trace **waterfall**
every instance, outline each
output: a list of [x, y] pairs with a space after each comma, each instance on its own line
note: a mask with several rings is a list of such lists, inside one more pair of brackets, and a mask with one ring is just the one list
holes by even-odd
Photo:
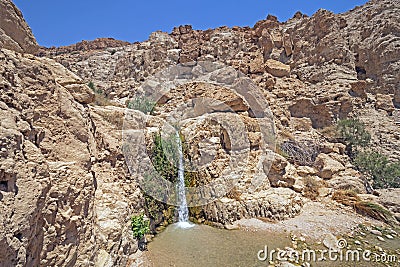
[[186, 228], [194, 226], [193, 225], [189, 223], [189, 213], [187, 204], [186, 195], [184, 176], [184, 163], [183, 156], [182, 145], [179, 133], [180, 132], [176, 131], [176, 138], [178, 146], [178, 155], [179, 159], [178, 164], [178, 179], [177, 183], [178, 201], [179, 206], [178, 207], [178, 226], [182, 228]]

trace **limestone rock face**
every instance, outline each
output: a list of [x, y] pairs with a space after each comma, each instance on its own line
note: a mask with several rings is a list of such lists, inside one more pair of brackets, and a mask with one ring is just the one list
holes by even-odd
[[0, 0], [0, 47], [20, 52], [33, 53], [37, 51], [39, 47], [29, 27], [25, 21], [22, 14], [18, 8], [14, 4], [11, 0]]
[[[75, 51], [87, 51], [100, 50], [108, 48], [115, 48], [128, 45], [131, 43], [123, 41], [112, 39], [114, 38], [97, 38], [96, 40], [90, 41], [83, 40], [83, 41], [77, 43], [70, 46], [64, 46], [55, 48], [55, 53], [60, 54], [69, 53]], [[40, 55], [44, 54], [46, 50], [45, 48], [41, 48], [38, 53]], [[115, 51], [111, 49], [109, 53], [116, 53], [116, 49]]]
[[345, 169], [345, 168], [342, 163], [334, 159], [330, 156], [326, 154], [320, 153], [322, 154], [319, 154], [316, 160], [316, 166], [318, 166], [319, 170], [319, 175], [321, 178], [328, 179], [332, 178], [333, 175]]
[[[271, 189], [249, 195], [243, 195], [241, 201], [227, 198], [223, 198], [202, 208], [202, 212], [204, 215], [204, 219], [212, 222], [216, 222], [224, 224], [228, 224], [243, 218], [252, 218], [259, 217], [270, 218], [274, 220], [280, 220], [287, 219], [296, 215], [300, 212], [303, 204], [303, 201], [300, 195], [292, 190], [287, 188], [271, 188]], [[195, 213], [193, 217], [197, 217]]]
[[[191, 73], [183, 71], [179, 77], [180, 81], [188, 81], [187, 76], [201, 76], [206, 70], [212, 83], [201, 82], [181, 84], [163, 95], [145, 127], [147, 142], [153, 134], [160, 132], [169, 114], [184, 103], [194, 111], [182, 120], [182, 134], [185, 138], [185, 160], [204, 167], [191, 181], [194, 185], [203, 185], [219, 179], [234, 178], [235, 172], [244, 170], [243, 165], [227, 168], [234, 144], [223, 125], [202, 115], [218, 115], [235, 130], [242, 124], [247, 134], [238, 133], [237, 137], [249, 140], [247, 144], [239, 143], [239, 148], [248, 153], [249, 166], [232, 190], [214, 202], [191, 210], [191, 218], [226, 224], [242, 218], [262, 217], [280, 220], [295, 216], [301, 211], [307, 186], [314, 181], [315, 191], [322, 197], [328, 196], [333, 189], [354, 189], [361, 193], [365, 192], [364, 180], [345, 153], [345, 148], [331, 137], [336, 120], [355, 116], [365, 123], [372, 136], [371, 149], [378, 149], [395, 161], [400, 159], [400, 134], [393, 116], [400, 107], [400, 57], [398, 32], [400, 7], [397, 0], [374, 0], [341, 15], [321, 9], [310, 18], [299, 13], [286, 22], [279, 22], [276, 17], [270, 16], [251, 27], [223, 27], [203, 31], [194, 29], [189, 25], [175, 27], [172, 33], [154, 32], [145, 42], [129, 43], [108, 38], [102, 38], [57, 48], [41, 48], [36, 57], [28, 53], [35, 53], [37, 44], [21, 14], [9, 0], [0, 0], [0, 219], [0, 225], [0, 266], [135, 266], [137, 243], [133, 238], [129, 223], [130, 215], [144, 212], [145, 201], [136, 176], [130, 174], [122, 152], [122, 130], [127, 109], [122, 107], [144, 87], [153, 92], [160, 88], [150, 79], [169, 67], [179, 64]], [[251, 79], [262, 91], [257, 97], [266, 99], [274, 118], [277, 146], [287, 141], [313, 144], [311, 160], [306, 163], [294, 160], [284, 151], [265, 146], [261, 137], [263, 129], [257, 124], [257, 109], [236, 93], [220, 84], [232, 84], [238, 77]], [[104, 107], [96, 105], [96, 94], [86, 85], [93, 83], [108, 101]], [[397, 198], [383, 197], [378, 201], [392, 208], [393, 212], [399, 213]], [[259, 177], [263, 181], [256, 189], [252, 187], [252, 177]], [[237, 84], [244, 94], [254, 85]], [[228, 67], [216, 70], [212, 62], [218, 62]], [[398, 195], [398, 191], [388, 191], [389, 196]], [[242, 123], [232, 119], [234, 113]]]
[[[49, 59], [20, 54], [3, 48], [0, 52], [0, 113], [1, 117], [0, 130], [0, 219], [8, 223], [0, 225], [0, 263], [5, 266], [66, 266], [81, 265], [92, 266], [98, 259], [99, 255], [107, 255], [107, 259], [114, 264], [124, 265], [137, 249], [129, 224], [130, 216], [141, 209], [141, 194], [136, 184], [130, 178], [120, 148], [119, 121], [109, 120], [122, 112], [117, 109], [89, 109], [86, 104], [92, 97], [80, 79], [61, 65]], [[126, 251], [123, 255], [118, 254], [120, 250]]]

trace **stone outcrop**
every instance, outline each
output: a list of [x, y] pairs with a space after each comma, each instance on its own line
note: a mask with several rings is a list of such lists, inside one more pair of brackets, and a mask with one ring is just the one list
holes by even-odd
[[[144, 88], [156, 94], [159, 85], [149, 78], [168, 67], [182, 64], [184, 70], [178, 78], [186, 83], [160, 95], [158, 103], [145, 128], [147, 142], [151, 143], [152, 134], [159, 133], [169, 114], [184, 102], [194, 110], [182, 121], [186, 160], [204, 167], [197, 176], [191, 177], [194, 185], [202, 185], [225, 178], [232, 178], [236, 171], [246, 171], [231, 191], [217, 201], [191, 210], [191, 216], [199, 222], [207, 221], [226, 224], [242, 218], [263, 217], [280, 220], [295, 216], [300, 212], [306, 196], [312, 191], [316, 199], [329, 196], [333, 189], [351, 189], [365, 193], [364, 179], [345, 154], [345, 147], [332, 137], [332, 127], [337, 120], [352, 116], [361, 118], [372, 135], [372, 146], [396, 160], [400, 159], [400, 137], [393, 116], [400, 105], [399, 84], [399, 38], [396, 34], [399, 24], [398, 0], [375, 0], [340, 15], [322, 9], [310, 17], [298, 13], [285, 23], [270, 15], [252, 27], [223, 27], [203, 31], [194, 29], [189, 25], [177, 27], [170, 33], [154, 32], [147, 41], [133, 44], [108, 38], [103, 38], [58, 48], [43, 48], [34, 56], [38, 46], [21, 14], [9, 0], [0, 0], [0, 221], [6, 222], [0, 226], [0, 266], [135, 266], [137, 243], [133, 238], [129, 223], [131, 215], [148, 211], [135, 175], [130, 174], [122, 152], [122, 131], [127, 110], [122, 106]], [[266, 146], [262, 138], [262, 128], [258, 125], [257, 108], [225, 85], [235, 84], [245, 93], [251, 91], [253, 84], [237, 82], [247, 79], [258, 86], [268, 103], [275, 122], [277, 146], [286, 142], [309, 144], [313, 155], [308, 162], [299, 163], [284, 151]], [[243, 123], [247, 145], [239, 144], [239, 148], [248, 153], [250, 164], [245, 167], [227, 168], [234, 145], [222, 123], [204, 118], [204, 114], [220, 115], [234, 128], [240, 125], [229, 116], [235, 114]], [[387, 191], [388, 196], [376, 200], [399, 214], [396, 191]], [[187, 77], [200, 76], [207, 72], [212, 83], [193, 82]], [[252, 188], [252, 180], [256, 176], [263, 181], [256, 189]], [[95, 105], [97, 97], [105, 98], [105, 106]], [[218, 70], [212, 62], [221, 62], [225, 67]], [[91, 81], [97, 90], [87, 87]], [[192, 100], [201, 97], [211, 101]], [[163, 223], [161, 219], [151, 225]]]
[[11, 0], [0, 0], [0, 47], [20, 52], [35, 53], [39, 48], [35, 38], [32, 33], [31, 30], [25, 21], [21, 12], [14, 4]]
[[262, 192], [260, 192], [247, 195], [242, 195], [240, 200], [238, 200], [227, 198], [223, 198], [204, 207], [200, 210], [198, 209], [191, 212], [194, 218], [201, 221], [205, 219], [211, 222], [215, 222], [223, 224], [230, 224], [235, 221], [244, 218], [268, 218], [274, 220], [282, 220], [287, 219], [296, 215], [300, 212], [303, 204], [303, 201], [300, 194], [298, 194], [287, 188], [272, 188]]
[[[91, 102], [93, 93], [82, 83], [81, 79], [57, 63], [49, 59], [20, 54], [7, 50], [0, 50], [0, 112], [1, 116], [0, 131], [1, 154], [0, 167], [0, 200], [1, 220], [8, 223], [0, 227], [1, 256], [0, 261], [3, 266], [56, 266], [89, 265], [101, 261], [105, 256], [108, 262], [122, 265], [129, 261], [129, 256], [138, 250], [129, 225], [129, 217], [140, 210], [142, 206], [140, 190], [128, 173], [120, 148], [121, 137], [119, 133], [120, 121], [113, 119], [124, 111], [117, 108], [89, 108], [86, 104]], [[125, 251], [124, 255], [120, 255], [120, 250]]]
[[290, 66], [282, 63], [276, 60], [270, 59], [268, 59], [265, 63], [266, 68], [267, 72], [277, 77], [286, 77], [290, 75]]
[[[57, 47], [52, 48], [53, 54], [54, 55], [59, 55], [69, 53], [76, 51], [83, 51], [102, 50], [108, 48], [120, 47], [125, 46], [131, 44], [128, 42], [124, 41], [116, 40], [112, 38], [98, 38], [92, 41], [88, 41], [84, 40], [75, 44], [69, 46], [65, 46]], [[47, 53], [45, 48], [42, 48], [38, 51], [38, 55], [42, 55]], [[114, 50], [110, 50], [111, 54], [116, 52]]]

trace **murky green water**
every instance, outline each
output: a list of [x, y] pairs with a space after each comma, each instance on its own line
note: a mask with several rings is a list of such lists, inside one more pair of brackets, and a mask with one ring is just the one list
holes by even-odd
[[[253, 266], [269, 266], [268, 260], [264, 261], [260, 261], [257, 257], [257, 253], [267, 245], [269, 250], [279, 248], [283, 249], [291, 245], [291, 241], [289, 234], [285, 235], [263, 231], [225, 230], [213, 228], [205, 225], [196, 225], [192, 228], [184, 229], [180, 228], [175, 225], [171, 225], [164, 231], [157, 236], [148, 246], [147, 258], [149, 259], [152, 266], [158, 267], [177, 266], [175, 267], [208, 266], [238, 266], [242, 267]], [[398, 262], [384, 265], [374, 262], [363, 262], [326, 261], [311, 263], [311, 266], [322, 266], [326, 267], [347, 266], [399, 266]], [[398, 248], [398, 241], [392, 241], [390, 242], [384, 242], [392, 248]], [[371, 237], [376, 240], [376, 236]]]
[[172, 225], [156, 237], [153, 242], [149, 243], [148, 250], [148, 257], [153, 265], [162, 267], [169, 266], [185, 267], [188, 266], [268, 266], [267, 262], [260, 262], [257, 258], [257, 252], [263, 249], [265, 245], [276, 248], [283, 248], [291, 244], [290, 237], [283, 235], [274, 235], [263, 232], [258, 232], [238, 230], [226, 230], [218, 229], [204, 225], [197, 225], [188, 229], [182, 229]]

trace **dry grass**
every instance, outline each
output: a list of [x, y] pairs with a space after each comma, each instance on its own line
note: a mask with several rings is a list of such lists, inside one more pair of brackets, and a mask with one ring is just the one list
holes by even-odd
[[97, 94], [96, 92], [95, 96], [94, 105], [103, 106], [111, 106], [116, 105], [112, 102], [106, 97], [102, 94]]
[[363, 215], [366, 215], [371, 217], [385, 222], [389, 224], [391, 224], [395, 223], [395, 218], [394, 220], [393, 216], [390, 211], [386, 209], [382, 206], [376, 203], [365, 201], [360, 201], [355, 204], [355, 208], [357, 212]]
[[342, 204], [353, 207], [357, 213], [382, 221], [389, 224], [395, 224], [396, 221], [390, 211], [385, 208], [379, 204], [368, 201], [362, 201], [355, 191], [351, 190], [337, 190], [333, 195], [332, 199]]
[[339, 137], [338, 132], [337, 134], [337, 129], [336, 125], [333, 125], [325, 127], [321, 129], [320, 128], [318, 132], [327, 139], [332, 141], [338, 139]]
[[280, 146], [280, 150], [288, 155], [288, 160], [293, 164], [304, 166], [313, 166], [314, 163], [317, 156], [320, 152], [320, 147], [318, 143], [313, 140], [290, 140], [283, 142]]
[[235, 201], [240, 201], [241, 199], [241, 192], [235, 187], [233, 187], [226, 195], [226, 197], [233, 199], [237, 200]]
[[356, 203], [361, 201], [360, 197], [356, 194], [358, 193], [352, 190], [337, 190], [339, 191], [335, 191], [332, 197], [332, 199], [339, 203], [343, 204], [347, 206], [350, 206], [354, 208]]
[[303, 195], [308, 198], [314, 201], [319, 195], [319, 189], [322, 187], [326, 186], [326, 182], [324, 181], [318, 181], [317, 179], [308, 176], [303, 179], [304, 185]]

